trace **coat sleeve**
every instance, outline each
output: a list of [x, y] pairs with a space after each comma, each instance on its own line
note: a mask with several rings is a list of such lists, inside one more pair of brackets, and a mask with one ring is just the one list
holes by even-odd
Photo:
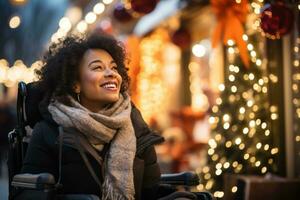
[[150, 200], [157, 199], [156, 195], [158, 191], [159, 183], [161, 174], [159, 166], [157, 162], [157, 158], [155, 150], [153, 145], [150, 145], [145, 151], [142, 156], [143, 161], [144, 159], [144, 164], [143, 183], [142, 188], [141, 199], [146, 200]]
[[23, 164], [21, 172], [24, 173], [30, 173], [34, 174], [46, 172], [53, 174], [57, 179], [57, 176], [58, 162], [52, 147], [55, 143], [55, 136], [51, 137], [51, 133], [53, 135], [52, 131], [48, 130], [45, 126], [47, 124], [43, 123], [38, 123], [35, 127], [32, 134], [27, 150], [25, 158], [23, 162]]

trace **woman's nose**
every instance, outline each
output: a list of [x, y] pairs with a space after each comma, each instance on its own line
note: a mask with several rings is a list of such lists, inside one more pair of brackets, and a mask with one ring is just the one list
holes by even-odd
[[104, 72], [104, 75], [107, 77], [114, 77], [115, 76], [115, 72], [111, 69], [110, 68], [106, 68]]

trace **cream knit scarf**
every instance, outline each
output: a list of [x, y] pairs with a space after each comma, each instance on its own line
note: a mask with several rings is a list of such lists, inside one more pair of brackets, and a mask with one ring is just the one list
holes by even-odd
[[76, 101], [70, 96], [66, 97], [70, 99], [71, 105], [69, 106], [61, 103], [57, 100], [53, 99], [49, 105], [48, 109], [52, 116], [55, 122], [64, 128], [64, 130], [76, 130], [74, 134], [67, 133], [66, 138], [64, 133], [63, 142], [67, 141], [67, 138], [73, 138], [73, 141], [83, 138], [91, 145], [98, 150], [102, 150], [104, 145], [105, 144], [111, 142], [110, 147], [105, 158], [104, 169], [104, 181], [102, 185], [102, 196], [101, 200], [120, 200], [126, 199], [130, 200], [134, 199], [135, 191], [134, 191], [133, 168], [133, 163], [136, 151], [136, 139], [130, 116], [131, 108], [130, 98], [128, 94], [124, 92], [120, 97], [118, 101], [97, 113], [91, 112]]

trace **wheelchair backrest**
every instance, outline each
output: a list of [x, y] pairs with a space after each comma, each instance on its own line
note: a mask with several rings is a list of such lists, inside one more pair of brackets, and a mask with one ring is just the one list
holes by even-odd
[[[7, 162], [9, 175], [9, 182], [10, 184], [14, 175], [20, 173], [27, 146], [30, 136], [27, 130], [34, 127], [35, 124], [42, 118], [38, 108], [39, 102], [41, 102], [44, 96], [44, 92], [38, 87], [38, 83], [36, 82], [31, 83], [27, 84], [21, 81], [18, 85], [17, 103], [16, 108], [17, 106], [17, 124], [14, 130], [11, 131], [8, 135], [9, 149], [8, 154], [8, 158]], [[9, 191], [10, 194], [12, 189], [10, 186]]]

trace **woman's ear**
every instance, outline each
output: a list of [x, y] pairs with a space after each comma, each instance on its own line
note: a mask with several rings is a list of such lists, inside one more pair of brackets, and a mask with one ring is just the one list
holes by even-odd
[[79, 83], [75, 83], [73, 87], [73, 91], [76, 93], [80, 93], [81, 89], [80, 91], [80, 87]]

